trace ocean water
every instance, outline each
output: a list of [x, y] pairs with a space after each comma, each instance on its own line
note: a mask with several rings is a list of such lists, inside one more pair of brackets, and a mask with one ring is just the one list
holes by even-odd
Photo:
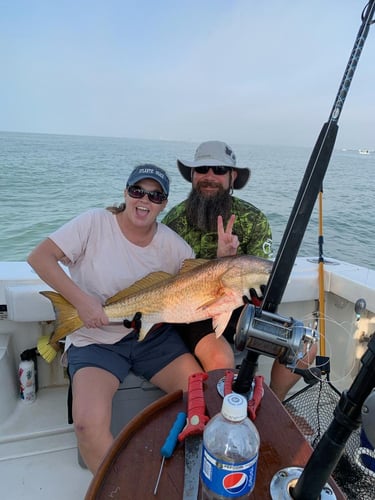
[[[132, 168], [139, 163], [153, 162], [166, 169], [172, 180], [170, 197], [166, 210], [185, 198], [191, 187], [180, 175], [176, 166], [176, 158], [192, 159], [197, 143], [117, 138], [0, 132], [0, 229], [0, 261], [23, 261], [34, 247], [52, 231], [79, 213], [93, 207], [105, 207], [122, 201], [125, 182]], [[323, 185], [323, 212], [324, 258], [335, 258], [375, 269], [375, 239], [373, 233], [375, 198], [374, 184], [375, 154], [362, 155], [355, 151], [334, 150]], [[250, 181], [244, 189], [235, 191], [236, 195], [249, 201], [264, 211], [271, 223], [276, 254], [306, 168], [314, 144], [309, 148], [231, 144], [236, 154], [238, 165], [250, 167], [252, 172]], [[298, 255], [316, 257], [318, 253], [319, 213], [316, 204]]]

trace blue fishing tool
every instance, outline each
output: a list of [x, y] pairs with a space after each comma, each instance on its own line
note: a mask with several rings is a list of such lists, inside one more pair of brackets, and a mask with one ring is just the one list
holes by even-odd
[[154, 495], [156, 495], [162, 472], [164, 464], [166, 458], [170, 458], [171, 457], [176, 446], [178, 440], [178, 436], [184, 427], [186, 423], [186, 419], [187, 417], [185, 412], [179, 412], [173, 425], [160, 451], [162, 457], [162, 460], [159, 472], [154, 491]]

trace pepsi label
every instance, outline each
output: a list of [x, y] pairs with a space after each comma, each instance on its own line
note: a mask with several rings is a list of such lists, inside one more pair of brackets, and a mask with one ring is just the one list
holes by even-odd
[[249, 494], [253, 490], [255, 483], [258, 453], [250, 460], [242, 461], [234, 463], [223, 460], [213, 456], [204, 447], [201, 474], [203, 483], [213, 492], [217, 495], [230, 498], [234, 498]]

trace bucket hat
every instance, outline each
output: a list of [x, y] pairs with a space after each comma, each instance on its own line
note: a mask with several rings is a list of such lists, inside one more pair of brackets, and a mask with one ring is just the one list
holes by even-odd
[[206, 166], [210, 167], [217, 166], [224, 166], [232, 168], [237, 171], [237, 176], [232, 187], [235, 189], [240, 189], [244, 187], [250, 178], [251, 170], [245, 167], [241, 168], [236, 165], [236, 157], [231, 147], [224, 142], [218, 141], [207, 141], [200, 144], [196, 150], [194, 158], [194, 161], [190, 161], [177, 159], [177, 165], [181, 174], [185, 180], [191, 182], [192, 174], [191, 168]]

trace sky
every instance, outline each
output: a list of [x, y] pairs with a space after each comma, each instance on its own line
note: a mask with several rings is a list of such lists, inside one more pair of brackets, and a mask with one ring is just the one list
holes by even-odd
[[[106, 136], [200, 142], [211, 138], [235, 144], [313, 146], [323, 124], [329, 116], [361, 23], [361, 14], [367, 0], [62, 0], [0, 0], [0, 131]], [[370, 30], [339, 120], [337, 147], [375, 149], [375, 24]]]

